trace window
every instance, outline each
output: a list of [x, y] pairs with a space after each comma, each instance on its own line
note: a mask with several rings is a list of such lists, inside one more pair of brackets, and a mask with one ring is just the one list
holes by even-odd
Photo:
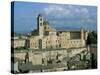
[[40, 26], [42, 26], [42, 23], [40, 23]]
[[42, 18], [40, 18], [40, 21], [42, 21]]
[[57, 43], [57, 40], [56, 41]]
[[61, 47], [61, 44], [59, 44], [59, 47]]
[[43, 28], [46, 29], [46, 26]]

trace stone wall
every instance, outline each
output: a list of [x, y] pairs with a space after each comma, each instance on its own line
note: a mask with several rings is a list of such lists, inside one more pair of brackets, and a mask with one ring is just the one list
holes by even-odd
[[[46, 64], [44, 65], [48, 64], [46, 63], [49, 59], [56, 60], [56, 59], [59, 60], [63, 60], [63, 58], [68, 57], [72, 57], [80, 53], [85, 50], [87, 49], [85, 48], [79, 48], [75, 49], [58, 49], [54, 50], [56, 49], [52, 50], [31, 50], [27, 53], [29, 53], [29, 62], [32, 62], [33, 65], [37, 65]], [[25, 57], [27, 52], [23, 51], [24, 52], [16, 52], [14, 53], [14, 57], [24, 60], [25, 60]], [[44, 64], [43, 62], [44, 60]]]

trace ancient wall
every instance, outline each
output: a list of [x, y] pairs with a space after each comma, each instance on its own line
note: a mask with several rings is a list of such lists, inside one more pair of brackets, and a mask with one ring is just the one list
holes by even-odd
[[[79, 48], [75, 49], [64, 49], [50, 50], [39, 50], [37, 51], [31, 50], [27, 53], [29, 53], [29, 62], [32, 62], [33, 65], [39, 65], [43, 64], [43, 61], [47, 61], [50, 59], [57, 60], [55, 59], [63, 60], [63, 58], [68, 57], [72, 57], [80, 53], [85, 50], [88, 50], [85, 48]], [[25, 51], [21, 52], [16, 52], [14, 55], [15, 57], [20, 59], [25, 60], [25, 56], [27, 52], [23, 52]], [[57, 58], [57, 56], [58, 56], [58, 57]], [[45, 60], [43, 60], [43, 59], [44, 59]]]

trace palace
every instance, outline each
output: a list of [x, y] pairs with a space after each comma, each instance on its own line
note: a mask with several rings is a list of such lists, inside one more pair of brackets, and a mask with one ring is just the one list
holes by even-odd
[[[42, 70], [46, 70], [46, 68], [48, 72], [51, 66], [52, 66], [51, 70], [55, 69], [57, 70], [61, 70], [68, 69], [68, 66], [65, 66], [69, 63], [67, 63], [71, 58], [76, 56], [77, 58], [75, 59], [79, 60], [83, 60], [83, 58], [86, 54], [88, 51], [87, 47], [86, 46], [86, 42], [88, 34], [88, 31], [87, 31], [82, 28], [80, 30], [76, 30], [68, 31], [67, 29], [65, 30], [59, 30], [59, 31], [54, 28], [50, 27], [49, 23], [48, 22], [43, 16], [39, 14], [37, 18], [37, 29], [34, 29], [29, 35], [25, 37], [24, 36], [18, 37], [20, 36], [16, 37], [15, 36], [12, 38], [12, 42], [11, 44], [14, 49], [14, 54], [12, 54], [12, 58], [14, 58], [14, 61], [12, 60], [13, 63], [12, 64], [20, 63], [21, 61], [21, 65], [19, 64], [21, 66], [19, 66], [21, 70], [26, 69], [28, 66], [29, 68], [29, 70], [32, 71], [38, 70], [41, 71], [40, 67], [43, 66]], [[86, 59], [90, 59], [90, 55], [88, 55]], [[38, 68], [37, 66], [41, 65]], [[26, 68], [26, 64], [28, 64], [27, 66]], [[22, 66], [23, 63], [24, 66]], [[26, 49], [24, 48], [27, 47]], [[29, 66], [30, 63], [30, 68]], [[35, 65], [36, 67], [34, 67]], [[22, 49], [19, 49], [20, 48]]]
[[58, 31], [55, 29], [51, 27], [50, 26], [48, 22], [49, 21], [46, 21], [44, 17], [40, 14], [39, 14], [37, 18], [37, 29], [33, 30], [30, 37], [26, 40], [28, 40], [28, 45], [29, 43], [28, 47], [31, 49], [51, 49], [51, 48], [53, 49], [66, 48], [66, 49], [71, 48], [85, 47], [88, 34], [89, 33], [82, 28], [80, 30], [72, 31], [74, 30], [70, 31], [65, 30], [67, 31], [62, 30]]

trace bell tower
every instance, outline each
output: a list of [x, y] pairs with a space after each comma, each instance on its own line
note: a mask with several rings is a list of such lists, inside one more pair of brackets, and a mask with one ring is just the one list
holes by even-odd
[[44, 19], [42, 15], [40, 13], [37, 18], [37, 24], [38, 34], [40, 37], [41, 39], [43, 36], [44, 29], [43, 25]]

